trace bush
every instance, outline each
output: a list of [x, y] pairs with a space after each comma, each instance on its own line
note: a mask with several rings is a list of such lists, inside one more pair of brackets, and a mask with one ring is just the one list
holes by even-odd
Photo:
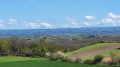
[[97, 54], [94, 58], [93, 64], [94, 62], [94, 64], [99, 63], [102, 61], [103, 57], [104, 56], [98, 55]]
[[105, 43], [105, 40], [103, 39], [101, 39], [99, 43]]
[[115, 43], [115, 41], [110, 40], [105, 43]]
[[116, 65], [117, 63], [116, 54], [114, 53], [109, 54], [111, 55], [111, 62], [108, 64], [112, 65]]
[[67, 57], [62, 57], [61, 60], [63, 62], [73, 62], [72, 59], [71, 59]]
[[81, 58], [76, 58], [75, 61], [75, 63], [81, 63], [82, 62]]
[[60, 51], [56, 52], [58, 53], [50, 53], [52, 54], [48, 53], [45, 54], [47, 58], [51, 59], [49, 60], [54, 60], [54, 61], [63, 59], [64, 55], [65, 54]]
[[117, 56], [116, 59], [117, 63], [115, 64], [120, 65], [120, 56]]
[[31, 57], [33, 55], [29, 52], [27, 53], [25, 53], [26, 58], [27, 57]]
[[87, 60], [85, 60], [84, 63], [87, 64], [92, 64], [93, 62], [93, 60], [89, 59]]
[[51, 54], [49, 53], [45, 53], [45, 57], [49, 58]]
[[56, 53], [58, 58], [60, 59], [65, 56], [64, 53], [63, 53], [60, 51], [59, 51]]
[[58, 58], [56, 53], [51, 53], [50, 58], [49, 56], [49, 60], [54, 61], [56, 61], [60, 58]]

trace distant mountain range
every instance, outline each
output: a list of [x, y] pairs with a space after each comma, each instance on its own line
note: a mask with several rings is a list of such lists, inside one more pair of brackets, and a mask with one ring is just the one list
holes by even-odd
[[120, 27], [84, 27], [82, 28], [66, 28], [52, 29], [26, 29], [12, 30], [0, 30], [0, 37], [4, 37], [17, 36], [39, 36], [44, 34], [49, 35], [55, 35], [64, 36], [79, 35], [95, 35], [93, 34], [102, 35], [115, 35], [120, 34]]

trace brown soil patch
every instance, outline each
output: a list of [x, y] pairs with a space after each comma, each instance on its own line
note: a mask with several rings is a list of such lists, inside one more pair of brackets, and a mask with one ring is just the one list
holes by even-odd
[[67, 57], [68, 57], [74, 60], [74, 59], [78, 58], [82, 58], [98, 55], [96, 54], [100, 54], [104, 53], [109, 52], [116, 49], [120, 47], [120, 44], [108, 44], [110, 45], [105, 45], [92, 48], [85, 50], [74, 53], [70, 55], [67, 55]]

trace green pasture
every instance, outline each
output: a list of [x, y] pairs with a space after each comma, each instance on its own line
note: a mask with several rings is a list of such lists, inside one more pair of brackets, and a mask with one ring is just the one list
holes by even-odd
[[30, 58], [16, 57], [0, 57], [0, 67], [118, 67], [116, 66], [102, 65], [92, 65], [77, 63], [64, 62], [58, 61], [51, 61], [40, 58]]

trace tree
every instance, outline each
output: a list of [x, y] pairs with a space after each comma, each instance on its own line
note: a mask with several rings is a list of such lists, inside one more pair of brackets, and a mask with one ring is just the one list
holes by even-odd
[[39, 44], [41, 48], [44, 47], [46, 47], [48, 44], [46, 40], [44, 39], [40, 39], [40, 43]]
[[39, 47], [38, 43], [32, 43], [31, 48], [39, 48]]
[[19, 48], [18, 43], [19, 38], [17, 37], [10, 37], [9, 40], [10, 48], [10, 52], [14, 53], [18, 52]]
[[41, 56], [44, 57], [46, 55], [44, 54], [48, 52], [48, 51], [44, 46], [41, 50]]
[[3, 53], [8, 52], [9, 45], [7, 40], [3, 39], [0, 39], [0, 52]]
[[93, 64], [94, 62], [94, 64], [99, 63], [102, 61], [103, 57], [104, 56], [98, 55], [97, 54], [94, 58]]
[[62, 47], [60, 45], [56, 44], [57, 45], [52, 45], [51, 50], [51, 52], [63, 51]]
[[41, 52], [40, 49], [36, 48], [35, 47], [32, 51], [32, 55], [35, 56], [40, 56]]

